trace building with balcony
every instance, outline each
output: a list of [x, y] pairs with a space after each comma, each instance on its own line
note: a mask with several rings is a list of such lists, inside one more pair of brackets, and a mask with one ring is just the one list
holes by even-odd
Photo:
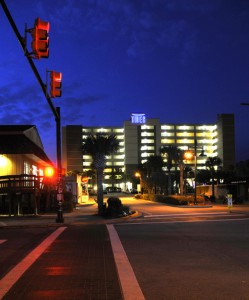
[[32, 207], [33, 213], [37, 212], [37, 198], [43, 186], [43, 177], [45, 168], [53, 165], [45, 152], [39, 135], [37, 129], [34, 125], [0, 125], [0, 213], [14, 214], [18, 214], [24, 212], [27, 203], [33, 203], [28, 208]]
[[[121, 187], [119, 177], [120, 179], [122, 174], [129, 175], [133, 175], [135, 170], [139, 164], [146, 162], [147, 158], [152, 155], [159, 155], [161, 147], [166, 146], [173, 145], [183, 150], [187, 150], [197, 145], [197, 164], [199, 169], [204, 168], [204, 164], [207, 158], [217, 156], [221, 158], [223, 163], [223, 169], [226, 170], [235, 164], [235, 141], [234, 118], [234, 114], [218, 114], [216, 123], [210, 124], [177, 124], [161, 123], [159, 119], [146, 119], [144, 114], [132, 115], [131, 120], [125, 121], [122, 127], [90, 127], [78, 125], [69, 125], [62, 128], [62, 155], [63, 165], [68, 173], [70, 171], [84, 172], [91, 169], [91, 157], [82, 154], [82, 143], [84, 138], [91, 134], [101, 133], [108, 134], [115, 134], [119, 141], [120, 147], [119, 152], [107, 158], [107, 166], [105, 170], [105, 184], [108, 186], [114, 177], [117, 182], [116, 186]], [[199, 157], [200, 150], [204, 150], [206, 157]], [[185, 162], [190, 164], [192, 162]]]

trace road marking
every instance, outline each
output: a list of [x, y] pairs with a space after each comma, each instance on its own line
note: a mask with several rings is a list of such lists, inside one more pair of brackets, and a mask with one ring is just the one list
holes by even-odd
[[153, 222], [153, 221], [144, 222], [138, 221], [140, 222], [134, 222], [135, 220], [132, 222], [122, 223], [118, 223], [117, 226], [137, 225], [143, 225], [160, 224], [167, 224], [182, 223], [186, 223], [203, 222], [221, 222], [238, 221], [249, 221], [249, 218], [231, 219], [227, 218], [229, 219], [222, 219], [210, 220], [206, 219], [200, 220], [184, 220], [174, 221], [170, 220], [168, 221], [157, 221]]
[[0, 284], [1, 288], [0, 293], [0, 299], [2, 299], [4, 295], [8, 292], [17, 281], [24, 273], [41, 255], [55, 240], [67, 227], [59, 227], [58, 229], [51, 234], [39, 245], [33, 250], [19, 263], [8, 273], [0, 280]]
[[8, 240], [0, 240], [0, 244], [1, 244], [7, 241]]
[[[219, 215], [224, 216], [228, 215], [230, 216], [231, 214], [228, 212], [217, 212], [215, 213], [193, 213], [187, 214], [189, 213], [177, 214], [170, 214], [148, 215], [144, 215], [144, 218], [153, 218], [168, 217], [172, 217], [177, 218], [189, 216], [202, 216], [209, 215], [207, 216], [213, 215], [217, 216]], [[235, 216], [245, 216], [245, 214], [237, 213], [233, 213], [232, 215]]]
[[113, 225], [109, 224], [111, 225], [107, 225], [107, 227], [109, 234], [112, 248], [116, 265], [123, 294], [124, 300], [144, 300], [145, 298], [138, 283], [135, 275], [121, 242], [117, 233]]

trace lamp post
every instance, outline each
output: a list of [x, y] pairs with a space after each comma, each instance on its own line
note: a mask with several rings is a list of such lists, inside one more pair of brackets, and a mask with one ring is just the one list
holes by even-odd
[[205, 157], [203, 146], [199, 146], [198, 147], [196, 138], [195, 137], [194, 146], [189, 146], [188, 149], [194, 149], [194, 154], [193, 153], [189, 151], [185, 152], [185, 158], [188, 160], [192, 159], [194, 155], [194, 179], [195, 184], [194, 191], [194, 205], [198, 204], [197, 203], [197, 191], [196, 186], [197, 168], [197, 150], [200, 149], [201, 151], [199, 157]]
[[137, 172], [134, 174], [136, 175], [134, 176], [139, 178], [140, 189], [141, 195], [142, 193], [142, 181], [141, 174], [138, 172]]
[[183, 196], [184, 192], [184, 163], [182, 162], [181, 161], [179, 165], [180, 171], [180, 195]]

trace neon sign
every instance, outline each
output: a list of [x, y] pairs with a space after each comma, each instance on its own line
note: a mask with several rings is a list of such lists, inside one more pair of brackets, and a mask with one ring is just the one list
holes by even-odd
[[146, 122], [146, 118], [145, 114], [140, 114], [132, 113], [131, 116], [131, 123], [136, 124], [145, 124]]

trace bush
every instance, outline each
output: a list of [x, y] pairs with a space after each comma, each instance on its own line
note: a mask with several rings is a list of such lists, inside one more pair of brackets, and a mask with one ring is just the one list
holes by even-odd
[[63, 211], [68, 212], [72, 212], [74, 210], [75, 206], [75, 204], [73, 200], [73, 196], [72, 192], [64, 192], [63, 210]]
[[120, 199], [116, 197], [110, 197], [109, 199], [108, 197], [107, 203], [108, 205], [106, 209], [106, 215], [110, 217], [117, 217], [122, 215], [123, 211], [123, 207], [122, 203]]
[[186, 197], [182, 196], [169, 196], [158, 194], [145, 194], [141, 196], [143, 196], [143, 200], [147, 200], [164, 203], [167, 204], [180, 206], [178, 205], [188, 205], [189, 201], [191, 200]]

